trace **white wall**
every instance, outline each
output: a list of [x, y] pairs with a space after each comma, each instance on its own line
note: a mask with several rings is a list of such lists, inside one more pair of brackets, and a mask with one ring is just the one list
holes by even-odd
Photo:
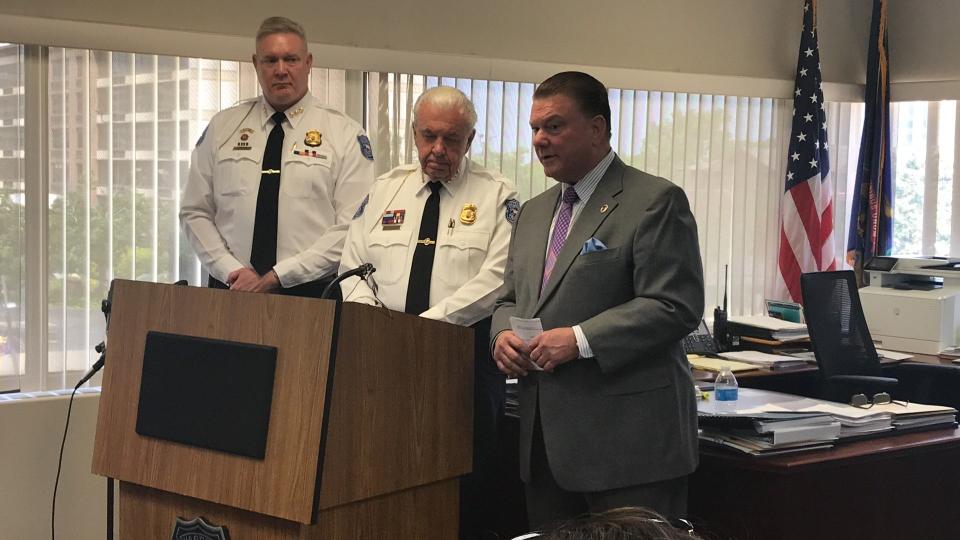
[[[56, 475], [58, 455], [67, 411], [68, 396], [37, 397], [0, 401], [0, 539], [50, 538], [50, 518], [52, 495]], [[57, 538], [67, 540], [99, 540], [106, 536], [106, 479], [90, 473], [99, 398], [99, 393], [78, 394], [74, 402], [65, 449], [57, 502]]]
[[[22, 17], [0, 17], [0, 41], [184, 55], [204, 54], [219, 58], [247, 59], [252, 48], [251, 36], [263, 17], [280, 13], [303, 22], [311, 43], [332, 46], [319, 50], [317, 65], [342, 68], [394, 71], [423, 71], [423, 58], [410, 64], [408, 52], [431, 53], [426, 62], [454, 75], [535, 81], [552, 70], [520, 63], [486, 76], [473, 65], [457, 72], [456, 65], [501, 60], [656, 72], [653, 80], [673, 81], [660, 73], [746, 78], [745, 86], [754, 86], [753, 78], [783, 82], [784, 92], [764, 86], [754, 96], [787, 97], [796, 64], [802, 0], [600, 0], [588, 3], [577, 0], [530, 1], [488, 0], [471, 2], [416, 0], [369, 0], [364, 3], [233, 0], [226, 15], [223, 2], [187, 0], [158, 2], [46, 0], [3, 0], [0, 13]], [[894, 99], [959, 98], [960, 94], [960, 2], [953, 0], [889, 0], [889, 34]], [[844, 85], [863, 85], [871, 0], [820, 0], [818, 7], [824, 81]], [[31, 18], [57, 22], [84, 21], [112, 25], [108, 27], [89, 26], [78, 38], [75, 25], [60, 26], [53, 32], [31, 27]], [[147, 28], [190, 33], [189, 39], [154, 38], [137, 30]], [[681, 79], [682, 84], [660, 90], [701, 91]], [[722, 82], [712, 93], [730, 93], [728, 85]], [[625, 78], [614, 71], [614, 82], [602, 77], [612, 87]]]
[[[0, 11], [11, 14], [240, 36], [249, 39], [264, 16], [284, 14], [303, 23], [312, 42], [365, 48], [442, 53], [469, 56], [679, 72], [784, 79], [793, 79], [801, 19], [801, 0], [600, 0], [589, 3], [578, 0], [525, 1], [505, 0], [456, 1], [406, 0], [368, 0], [364, 2], [308, 2], [301, 0], [235, 0], [226, 5], [220, 1], [172, 0], [161, 2], [132, 2], [125, 0], [91, 0], [83, 3], [72, 0], [4, 0]], [[869, 4], [866, 0], [821, 0], [822, 40], [838, 53], [823, 61], [826, 81], [855, 82], [862, 76], [864, 47]], [[845, 47], [846, 42], [857, 43], [856, 52]]]

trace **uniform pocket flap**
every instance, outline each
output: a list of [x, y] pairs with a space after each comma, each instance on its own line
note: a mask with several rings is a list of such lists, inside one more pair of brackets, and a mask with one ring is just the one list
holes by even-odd
[[379, 246], [384, 247], [400, 245], [404, 246], [409, 245], [412, 229], [407, 230], [385, 231], [378, 231], [370, 233], [370, 244], [374, 246]]
[[457, 231], [450, 235], [444, 235], [442, 231], [440, 234], [439, 244], [453, 246], [462, 249], [475, 249], [486, 250], [489, 243], [490, 233], [481, 231]]
[[218, 151], [216, 158], [218, 163], [227, 162], [237, 162], [246, 161], [258, 163], [262, 157], [263, 153], [262, 149], [250, 147], [244, 150], [232, 150], [226, 146]]

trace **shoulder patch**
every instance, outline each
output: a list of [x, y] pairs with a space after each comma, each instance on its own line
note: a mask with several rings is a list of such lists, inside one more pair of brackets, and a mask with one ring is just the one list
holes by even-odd
[[373, 160], [374, 158], [371, 144], [369, 138], [365, 135], [359, 135], [357, 138], [361, 153], [367, 160]]
[[352, 219], [355, 220], [363, 216], [365, 208], [369, 201], [369, 194], [367, 194], [358, 207]]
[[206, 135], [209, 128], [209, 123], [200, 136], [195, 145], [195, 147], [200, 145], [203, 141], [204, 140]]
[[520, 207], [520, 202], [516, 199], [510, 199], [505, 202], [505, 216], [508, 222], [515, 224], [519, 213]]

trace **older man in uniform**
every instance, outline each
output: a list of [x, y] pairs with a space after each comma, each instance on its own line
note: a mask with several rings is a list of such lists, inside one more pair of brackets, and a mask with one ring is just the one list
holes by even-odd
[[377, 268], [373, 276], [377, 289], [356, 278], [343, 281], [344, 300], [383, 305], [390, 309], [475, 328], [477, 338], [475, 360], [474, 472], [461, 483], [461, 538], [481, 538], [497, 518], [490, 487], [495, 475], [497, 422], [503, 410], [504, 379], [490, 359], [488, 345], [490, 319], [496, 294], [502, 282], [512, 224], [519, 206], [513, 184], [502, 175], [482, 167], [466, 157], [475, 133], [476, 113], [470, 100], [456, 88], [437, 87], [424, 92], [414, 106], [413, 132], [420, 163], [399, 166], [378, 179], [352, 222], [344, 249], [341, 272], [369, 262]]
[[342, 245], [351, 216], [374, 180], [373, 156], [369, 141], [360, 126], [342, 113], [323, 106], [308, 93], [308, 81], [313, 62], [302, 26], [288, 19], [273, 16], [262, 22], [256, 37], [256, 52], [252, 57], [263, 95], [214, 115], [192, 154], [189, 180], [183, 193], [180, 216], [184, 232], [210, 277], [210, 286], [243, 291], [273, 292], [318, 297], [338, 268]]

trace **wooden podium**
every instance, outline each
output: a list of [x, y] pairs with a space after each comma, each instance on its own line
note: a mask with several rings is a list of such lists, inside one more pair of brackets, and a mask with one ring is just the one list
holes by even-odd
[[[119, 539], [170, 539], [177, 517], [190, 521], [196, 517], [227, 529], [231, 540], [256, 539], [456, 538], [458, 523], [458, 476], [470, 471], [472, 450], [473, 330], [370, 306], [311, 299], [117, 280], [115, 284], [92, 468], [94, 473], [119, 480]], [[276, 366], [265, 455], [261, 460], [140, 435], [136, 428], [146, 332], [155, 331], [277, 347]]]

